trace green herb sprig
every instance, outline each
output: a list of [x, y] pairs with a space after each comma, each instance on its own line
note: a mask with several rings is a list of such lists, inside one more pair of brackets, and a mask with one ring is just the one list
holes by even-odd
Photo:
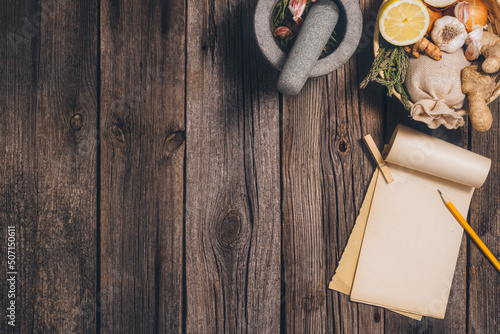
[[[411, 104], [403, 84], [404, 84], [409, 63], [409, 57], [402, 47], [391, 45], [386, 42], [386, 45], [382, 45], [379, 49], [369, 72], [365, 79], [360, 83], [360, 88], [365, 88], [369, 82], [374, 81], [386, 87], [388, 91], [388, 96], [392, 96], [393, 90], [401, 95], [401, 99], [405, 109], [410, 110], [411, 108]], [[383, 80], [379, 75], [380, 71], [384, 73], [385, 78]]]
[[288, 5], [289, 0], [282, 0], [277, 2], [273, 15], [273, 27], [276, 28], [283, 25], [283, 23], [285, 19], [285, 15]]

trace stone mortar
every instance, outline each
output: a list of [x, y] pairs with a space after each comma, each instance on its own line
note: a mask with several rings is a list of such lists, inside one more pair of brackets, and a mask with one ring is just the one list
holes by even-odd
[[[333, 53], [322, 59], [317, 61], [311, 72], [310, 77], [316, 77], [328, 74], [347, 62], [355, 51], [360, 41], [362, 29], [362, 16], [358, 1], [349, 0], [336, 0], [337, 5], [343, 8], [346, 16], [346, 31], [341, 43]], [[285, 63], [287, 56], [279, 47], [274, 38], [271, 27], [272, 15], [277, 0], [259, 0], [256, 7], [254, 19], [254, 29], [258, 45], [265, 58], [277, 69], [281, 71]]]

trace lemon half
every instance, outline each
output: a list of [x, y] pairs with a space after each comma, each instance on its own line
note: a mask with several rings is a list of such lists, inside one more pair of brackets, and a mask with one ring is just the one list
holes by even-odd
[[429, 15], [426, 7], [420, 0], [391, 0], [383, 4], [379, 12], [378, 19], [379, 29], [382, 36], [391, 44], [400, 46], [409, 45], [417, 42], [423, 38], [429, 25]]

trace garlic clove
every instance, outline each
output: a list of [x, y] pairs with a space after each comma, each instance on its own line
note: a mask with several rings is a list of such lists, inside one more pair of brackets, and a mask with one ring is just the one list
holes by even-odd
[[474, 41], [468, 45], [465, 52], [465, 56], [467, 60], [472, 61], [478, 59], [481, 54], [481, 52], [480, 51], [482, 46], [480, 42], [476, 42]]
[[465, 55], [466, 59], [472, 61], [472, 60], [476, 60], [481, 54], [481, 50], [482, 46], [481, 40], [483, 35], [483, 31], [484, 27], [481, 27], [470, 32], [467, 37], [465, 41], [465, 45], [467, 45], [466, 52], [465, 50]]
[[274, 34], [275, 37], [278, 37], [284, 39], [291, 36], [292, 34], [291, 30], [287, 27], [285, 26], [281, 26], [277, 28], [276, 28], [273, 34]]
[[468, 21], [470, 13], [470, 7], [469, 3], [464, 1], [459, 1], [456, 5], [454, 9], [454, 14], [457, 19], [462, 23], [464, 24]]
[[468, 45], [474, 41], [476, 41], [480, 42], [482, 38], [483, 34], [483, 30], [487, 27], [486, 26], [474, 30], [469, 33], [466, 39], [465, 44]]
[[293, 16], [293, 20], [296, 21], [301, 17], [305, 9], [307, 2], [307, 0], [290, 0], [289, 3], [288, 7]]

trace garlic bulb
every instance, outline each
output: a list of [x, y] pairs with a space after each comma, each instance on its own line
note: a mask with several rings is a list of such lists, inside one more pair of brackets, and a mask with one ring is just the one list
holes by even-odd
[[468, 34], [467, 33], [465, 27], [457, 18], [449, 16], [444, 16], [438, 19], [434, 23], [434, 27], [431, 33], [431, 37], [434, 43], [443, 51], [450, 53], [454, 52], [464, 45], [466, 39]]

